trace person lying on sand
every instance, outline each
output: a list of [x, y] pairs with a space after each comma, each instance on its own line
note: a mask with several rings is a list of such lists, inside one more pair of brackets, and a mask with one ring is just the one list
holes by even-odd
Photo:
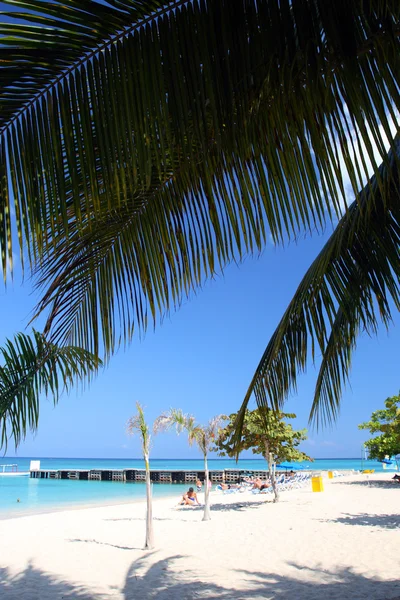
[[190, 506], [199, 505], [199, 504], [196, 492], [195, 493], [193, 487], [190, 487], [187, 493], [183, 495], [182, 499], [179, 504], [180, 505], [186, 505]]

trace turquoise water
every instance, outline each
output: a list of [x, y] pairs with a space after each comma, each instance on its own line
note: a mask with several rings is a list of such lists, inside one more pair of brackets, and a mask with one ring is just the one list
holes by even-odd
[[[32, 513], [46, 512], [84, 505], [101, 505], [135, 501], [145, 499], [145, 484], [133, 483], [34, 479], [27, 477], [0, 477], [0, 519]], [[136, 459], [117, 459], [37, 458], [42, 469], [107, 469], [144, 468], [143, 460]], [[368, 468], [383, 471], [381, 463], [366, 460], [362, 463], [360, 459], [318, 459], [311, 463], [298, 463], [303, 467], [317, 471], [322, 470], [346, 470]], [[239, 468], [245, 470], [259, 470], [267, 468], [263, 459], [243, 459], [238, 462], [228, 459], [209, 459], [209, 469], [220, 469]], [[155, 459], [151, 461], [151, 469], [203, 470], [203, 460], [173, 459]], [[174, 496], [179, 497], [185, 487], [180, 485], [158, 484], [153, 486], [153, 497]], [[31, 458], [2, 458], [0, 462], [0, 470], [2, 464], [18, 464], [18, 471], [28, 471]]]
[[[142, 459], [72, 458], [42, 458], [38, 457], [28, 458], [6, 458], [0, 458], [0, 464], [18, 464], [18, 471], [29, 470], [30, 460], [40, 460], [42, 469], [102, 469], [144, 468], [144, 463]], [[360, 458], [352, 459], [317, 459], [312, 462], [295, 463], [301, 466], [315, 470], [332, 470], [353, 469], [358, 470], [365, 467], [366, 461], [362, 462]], [[151, 459], [151, 469], [201, 470], [204, 468], [202, 459]], [[236, 468], [254, 470], [266, 468], [266, 462], [262, 459], [242, 459], [237, 462], [232, 459], [209, 459], [210, 469], [225, 469]], [[368, 468], [382, 470], [381, 462], [367, 461]]]

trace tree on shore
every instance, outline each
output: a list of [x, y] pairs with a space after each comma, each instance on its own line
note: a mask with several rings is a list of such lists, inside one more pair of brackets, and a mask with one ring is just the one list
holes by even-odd
[[400, 394], [386, 399], [384, 403], [386, 408], [377, 410], [372, 413], [370, 421], [364, 422], [359, 425], [359, 429], [364, 430], [368, 430], [372, 434], [380, 434], [365, 442], [365, 446], [369, 454], [369, 458], [380, 460], [384, 459], [386, 455], [390, 456], [400, 454]]
[[139, 402], [136, 402], [137, 413], [128, 420], [127, 427], [127, 431], [129, 435], [138, 435], [141, 441], [146, 473], [145, 477], [146, 489], [146, 533], [144, 549], [147, 550], [151, 550], [154, 546], [154, 533], [152, 511], [152, 495], [150, 475], [150, 452], [151, 436], [150, 429], [145, 420], [143, 408]]
[[359, 331], [376, 332], [380, 323], [389, 326], [393, 309], [400, 309], [400, 206], [399, 197], [400, 133], [400, 1], [326, 0], [163, 0], [141, 1], [17, 0], [4, 0], [0, 28], [0, 251], [4, 278], [14, 255], [13, 240], [18, 239], [21, 261], [28, 259], [41, 295], [35, 315], [45, 315], [44, 336], [58, 346], [78, 346], [108, 359], [118, 347], [178, 306], [207, 279], [222, 271], [228, 263], [262, 251], [271, 235], [277, 245], [332, 226], [335, 231], [306, 274], [267, 345], [245, 395], [238, 421], [239, 430], [250, 398], [254, 395], [258, 405], [280, 409], [311, 357], [322, 356], [310, 417], [329, 421], [336, 417]]
[[157, 418], [154, 424], [154, 429], [156, 432], [166, 430], [174, 427], [179, 435], [184, 430], [187, 432], [189, 445], [196, 444], [203, 455], [205, 475], [205, 503], [204, 508], [203, 521], [210, 520], [211, 516], [210, 509], [210, 499], [209, 478], [208, 461], [207, 459], [210, 449], [215, 443], [218, 437], [221, 425], [224, 419], [222, 415], [216, 416], [209, 421], [206, 425], [199, 425], [193, 416], [184, 414], [181, 409], [171, 409], [166, 413], [164, 413]]
[[238, 439], [236, 429], [237, 413], [229, 415], [229, 422], [220, 432], [212, 451], [218, 451], [220, 456], [227, 456], [237, 459], [243, 450], [251, 450], [255, 454], [261, 454], [268, 463], [268, 469], [274, 494], [274, 502], [279, 501], [279, 494], [277, 489], [273, 465], [286, 461], [294, 461], [313, 460], [307, 455], [298, 449], [299, 444], [308, 438], [306, 429], [296, 431], [286, 420], [296, 418], [295, 414], [276, 413], [270, 409], [262, 407], [245, 413], [241, 437]]

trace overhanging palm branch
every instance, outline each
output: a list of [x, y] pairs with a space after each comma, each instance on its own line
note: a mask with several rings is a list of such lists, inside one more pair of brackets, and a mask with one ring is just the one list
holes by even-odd
[[[157, 316], [179, 305], [183, 296], [225, 265], [235, 254], [261, 248], [266, 235], [263, 219], [263, 209], [258, 202], [252, 203], [251, 198], [257, 189], [256, 183], [246, 189], [246, 212], [242, 212], [227, 197], [225, 203], [219, 194], [219, 177], [225, 177], [225, 182], [234, 188], [235, 166], [213, 174], [211, 160], [208, 156], [208, 175], [213, 180], [206, 207], [202, 197], [177, 197], [171, 188], [168, 195], [154, 193], [149, 207], [143, 212], [137, 212], [132, 204], [106, 213], [86, 224], [85, 230], [71, 232], [68, 239], [61, 235], [54, 240], [54, 247], [42, 261], [38, 270], [38, 286], [48, 286], [38, 308], [39, 312], [51, 307], [46, 329], [55, 341], [82, 344], [97, 353], [101, 339], [108, 355], [118, 343], [116, 332], [120, 331], [125, 341], [131, 338], [135, 324], [138, 329], [145, 328], [149, 317], [155, 322]], [[193, 180], [202, 169], [203, 165], [196, 165], [184, 175], [192, 174]], [[212, 215], [216, 215], [217, 228], [212, 225]]]
[[[20, 0], [18, 18], [27, 21], [0, 26], [7, 47], [0, 91], [0, 136], [1, 202], [0, 239], [3, 255], [3, 270], [11, 257], [11, 199], [14, 194], [17, 227], [21, 245], [26, 242], [32, 260], [44, 265], [51, 278], [61, 271], [60, 252], [65, 252], [71, 276], [52, 279], [42, 307], [55, 302], [49, 323], [57, 340], [78, 341], [95, 351], [103, 343], [108, 354], [121, 337], [129, 339], [135, 326], [147, 326], [147, 303], [154, 314], [167, 308], [227, 261], [262, 247], [269, 228], [275, 240], [324, 223], [332, 208], [338, 213], [343, 190], [339, 158], [342, 154], [356, 191], [366, 170], [365, 160], [354, 155], [353, 144], [362, 143], [376, 173], [375, 145], [381, 160], [385, 160], [384, 135], [392, 142], [389, 125], [390, 111], [400, 107], [397, 75], [399, 71], [399, 5], [394, 1], [366, 4], [360, 0], [334, 2], [333, 7], [322, 0], [280, 2], [273, 0], [234, 2], [224, 0], [159, 2], [113, 1], [105, 5], [97, 2]], [[121, 335], [113, 333], [114, 310], [123, 312]], [[113, 223], [115, 241], [99, 242], [108, 223]], [[113, 220], [130, 224], [129, 234], [114, 226]], [[347, 135], [350, 126], [359, 132], [356, 142]], [[169, 245], [170, 224], [179, 243]], [[80, 262], [68, 263], [76, 247]], [[64, 309], [71, 294], [71, 310]]]
[[[45, 2], [41, 0], [19, 0], [19, 21], [0, 25], [2, 69], [0, 83], [0, 240], [4, 273], [12, 254], [12, 196], [21, 248], [25, 242], [32, 262], [43, 269], [38, 281], [49, 288], [39, 309], [51, 307], [47, 329], [52, 339], [65, 343], [73, 342], [96, 352], [103, 345], [108, 356], [121, 339], [130, 339], [135, 327], [146, 327], [149, 306], [154, 319], [228, 261], [262, 247], [269, 230], [276, 241], [325, 224], [331, 213], [338, 214], [344, 193], [342, 158], [356, 194], [371, 164], [376, 179], [368, 194], [387, 193], [378, 165], [390, 166], [384, 139], [394, 148], [390, 125], [400, 108], [399, 1], [327, 0], [178, 0], [168, 3], [133, 0]], [[374, 202], [367, 202], [366, 211], [373, 210]]]
[[273, 334], [256, 371], [241, 408], [237, 423], [237, 435], [241, 430], [244, 416], [250, 397], [254, 393], [259, 406], [270, 406], [278, 410], [288, 395], [296, 386], [298, 372], [305, 370], [307, 360], [322, 357], [310, 417], [318, 423], [334, 419], [338, 413], [342, 387], [348, 376], [351, 362], [351, 354], [360, 330], [375, 334], [380, 321], [387, 326], [391, 320], [391, 305], [400, 310], [400, 179], [399, 175], [400, 135], [396, 139], [395, 151], [388, 154], [388, 162], [381, 167], [380, 179], [382, 184], [379, 190], [375, 177], [366, 186], [349, 209], [301, 282], [281, 321]]
[[0, 367], [0, 428], [1, 432], [0, 447], [6, 449], [9, 438], [14, 438], [15, 447], [19, 445], [29, 429], [33, 431], [37, 429], [39, 414], [39, 403], [42, 396], [50, 396], [54, 403], [57, 403], [61, 393], [68, 390], [73, 384], [81, 380], [88, 380], [98, 368], [101, 363], [98, 359], [86, 351], [76, 347], [59, 347], [48, 343], [40, 333], [33, 331], [32, 337], [21, 333], [15, 336], [15, 340], [7, 340], [4, 346], [0, 348], [3, 363]]

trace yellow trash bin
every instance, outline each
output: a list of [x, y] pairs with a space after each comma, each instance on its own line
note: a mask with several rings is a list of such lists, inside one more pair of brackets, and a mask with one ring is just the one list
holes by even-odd
[[328, 471], [328, 477], [329, 479], [333, 479], [333, 473], [332, 471]]
[[316, 477], [312, 477], [312, 491], [315, 492], [323, 492], [324, 490], [322, 476], [314, 476]]

